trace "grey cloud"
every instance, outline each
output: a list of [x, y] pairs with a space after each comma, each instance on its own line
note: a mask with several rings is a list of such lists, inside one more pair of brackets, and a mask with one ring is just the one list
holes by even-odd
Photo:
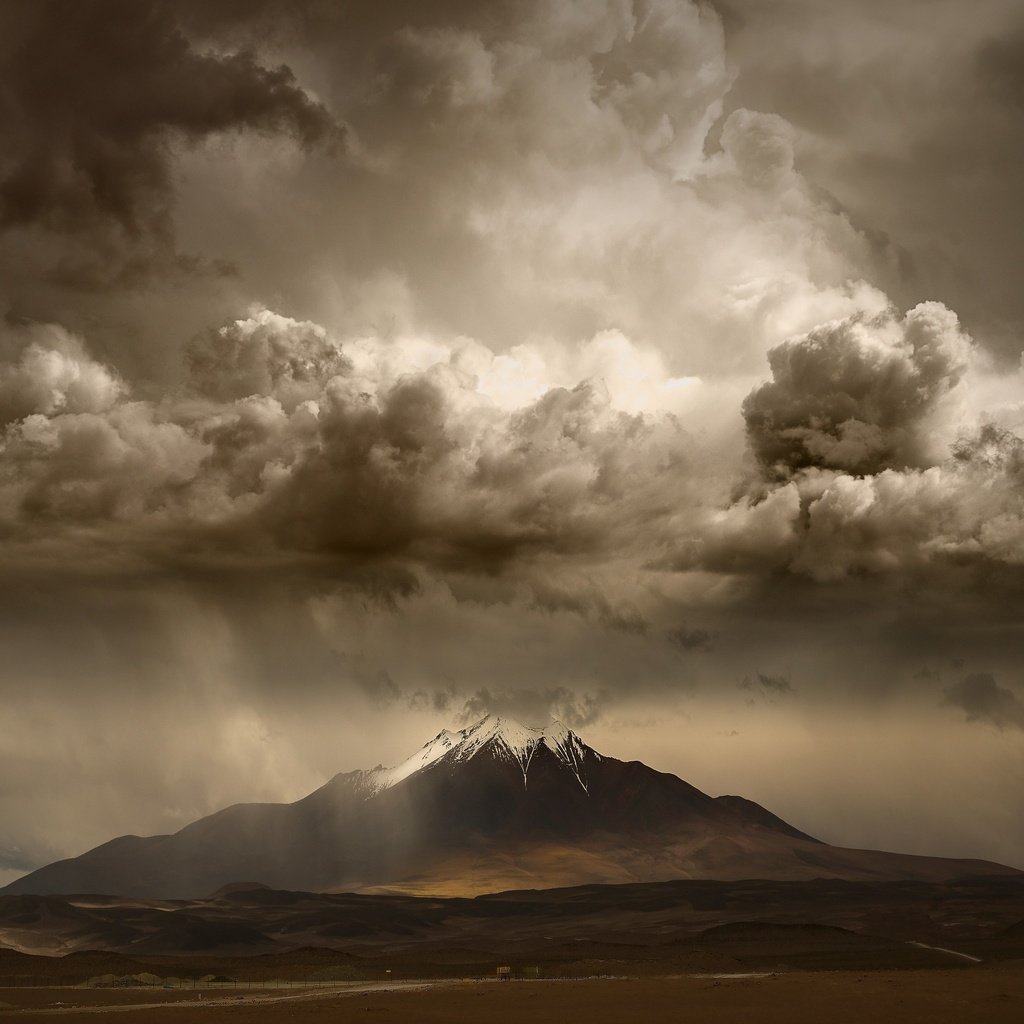
[[[496, 15], [475, 29], [445, 23], [403, 28], [384, 59], [394, 98], [413, 107], [460, 111], [469, 118], [486, 109], [500, 116], [498, 123], [471, 125], [474, 130], [484, 129], [490, 143], [510, 143], [509, 132], [528, 150], [545, 152], [559, 164], [568, 159], [575, 142], [586, 138], [603, 158], [618, 156], [630, 142], [642, 157], [677, 173], [687, 172], [700, 153], [710, 107], [729, 76], [717, 58], [721, 40], [716, 19], [696, 4], [646, 0], [637, 4], [612, 0], [569, 11], [553, 10], [548, 3], [499, 4]], [[703, 77], [687, 73], [694, 60], [705, 60]]]
[[[540, 556], [583, 556], [651, 542], [699, 484], [687, 468], [698, 464], [691, 440], [669, 415], [629, 415], [616, 409], [600, 381], [585, 381], [571, 389], [555, 388], [517, 409], [499, 409], [476, 390], [476, 382], [450, 358], [425, 369], [356, 367], [320, 327], [263, 312], [211, 334], [193, 354], [194, 392], [156, 403], [133, 398], [114, 372], [89, 356], [80, 342], [57, 328], [33, 328], [0, 371], [0, 409], [11, 409], [0, 462], [0, 513], [11, 536], [32, 543], [43, 520], [54, 537], [86, 521], [124, 551], [165, 561], [172, 550], [224, 552], [258, 565], [274, 551], [360, 562], [417, 564], [490, 572]], [[540, 572], [533, 596], [539, 607], [572, 607], [614, 629], [642, 634], [648, 627], [640, 610], [608, 597], [592, 582], [571, 588]]]
[[870, 319], [856, 317], [818, 327], [805, 336], [789, 340], [768, 353], [773, 380], [757, 388], [744, 402], [743, 411], [751, 448], [768, 476], [784, 480], [800, 469], [815, 466], [862, 474], [928, 463], [925, 421], [940, 399], [958, 383], [967, 367], [969, 341], [960, 329], [956, 316], [937, 302], [917, 306], [900, 321], [890, 314]]
[[737, 685], [739, 689], [753, 692], [770, 701], [792, 695], [796, 691], [787, 675], [765, 673], [758, 671], [752, 676], [747, 676]]
[[400, 698], [401, 692], [398, 686], [386, 671], [379, 671], [362, 681], [362, 687], [372, 706], [378, 709], [388, 708]]
[[227, 131], [285, 132], [307, 146], [326, 139], [335, 128], [326, 110], [302, 91], [288, 67], [263, 67], [252, 50], [229, 52], [195, 46], [183, 32], [175, 5], [159, 0], [112, 0], [72, 5], [48, 1], [7, 6], [1, 23], [7, 37], [2, 61], [6, 98], [0, 113], [6, 151], [0, 161], [0, 226], [7, 230], [36, 227], [68, 241], [50, 271], [68, 281], [101, 283], [142, 268], [156, 252], [173, 252], [171, 211], [175, 202], [170, 148], [177, 139], [192, 144], [212, 134]]
[[[776, 380], [752, 393], [745, 406], [752, 443], [786, 455], [770, 461], [770, 472], [789, 475], [788, 483], [756, 483], [749, 494], [723, 509], [708, 499], [721, 487], [714, 468], [672, 415], [623, 413], [599, 380], [553, 389], [517, 408], [501, 409], [486, 398], [451, 349], [426, 369], [412, 368], [400, 358], [374, 363], [385, 343], [364, 341], [354, 359], [319, 326], [262, 311], [210, 334], [193, 348], [194, 393], [156, 403], [134, 399], [116, 373], [88, 355], [82, 343], [58, 328], [25, 328], [0, 369], [0, 411], [10, 420], [0, 461], [0, 511], [11, 541], [36, 542], [42, 522], [53, 539], [73, 537], [72, 525], [86, 522], [124, 553], [174, 560], [173, 550], [217, 558], [219, 551], [253, 565], [281, 555], [335, 561], [343, 578], [358, 564], [493, 573], [519, 568], [531, 575], [530, 598], [539, 609], [572, 610], [609, 628], [645, 636], [651, 627], [647, 610], [607, 591], [606, 560], [624, 557], [637, 566], [769, 576], [782, 570], [828, 581], [859, 573], [883, 574], [959, 561], [1020, 565], [1024, 515], [1020, 505], [1021, 441], [992, 425], [959, 440], [946, 462], [923, 469], [878, 465], [923, 456], [926, 416], [957, 377], [967, 343], [943, 306], [913, 310], [902, 322], [845, 320], [788, 343], [774, 358]], [[880, 445], [855, 450], [878, 471], [861, 475], [802, 464], [812, 450], [836, 463], [851, 458], [850, 425], [868, 422]], [[668, 635], [675, 646], [696, 650], [709, 642], [700, 636]], [[567, 574], [566, 558], [593, 569]]]
[[995, 726], [1001, 730], [1009, 728], [1024, 730], [1024, 702], [1010, 689], [998, 685], [991, 673], [975, 673], [944, 689], [945, 703], [963, 710], [969, 722], [981, 722]]
[[290, 413], [300, 402], [318, 397], [328, 380], [351, 369], [350, 363], [327, 337], [323, 327], [309, 322], [297, 322], [261, 309], [250, 317], [210, 331], [193, 341], [187, 353], [191, 380], [197, 389], [217, 401], [228, 402], [256, 395], [276, 398]]
[[689, 628], [684, 625], [671, 630], [666, 634], [667, 638], [672, 645], [683, 651], [689, 651], [705, 652], [711, 649], [714, 637], [710, 631], [700, 628]]
[[573, 691], [559, 686], [543, 689], [525, 687], [515, 690], [495, 692], [486, 688], [480, 689], [465, 700], [461, 713], [463, 721], [472, 721], [488, 713], [505, 715], [535, 726], [543, 725], [553, 718], [574, 729], [582, 728], [595, 722], [603, 715], [614, 699], [608, 691], [600, 690], [595, 693]]
[[428, 710], [440, 714], [446, 714], [452, 706], [455, 696], [454, 688], [440, 689], [431, 691], [417, 690], [408, 697], [408, 706], [415, 711], [423, 711]]
[[89, 356], [80, 340], [55, 326], [39, 325], [15, 332], [5, 340], [25, 346], [0, 365], [0, 422], [6, 424], [0, 452], [0, 484], [6, 521], [65, 523], [132, 521], [173, 504], [182, 487], [194, 478], [209, 448], [180, 425], [165, 419], [151, 403], [132, 401], [127, 388], [115, 372]]
[[102, 413], [108, 411], [126, 395], [127, 387], [114, 371], [93, 359], [86, 351], [81, 341], [61, 328], [53, 325], [28, 325], [19, 329], [10, 329], [3, 334], [3, 346], [11, 355], [0, 364], [0, 427], [37, 413], [48, 417], [58, 413]]
[[965, 457], [971, 443], [960, 442], [957, 455], [929, 469], [885, 470], [866, 477], [807, 468], [786, 484], [757, 493], [706, 517], [688, 543], [678, 548], [668, 564], [677, 568], [702, 567], [719, 572], [737, 572], [770, 578], [779, 571], [808, 577], [823, 583], [868, 576], [922, 580], [930, 577], [939, 585], [956, 588], [982, 586], [992, 568], [1001, 565], [1006, 586], [1012, 587], [1024, 562], [1024, 506], [1021, 501], [1020, 464], [1014, 457], [998, 465], [987, 465], [983, 456]]
[[741, 108], [728, 116], [720, 132], [720, 142], [724, 152], [732, 158], [740, 175], [747, 183], [760, 188], [776, 189], [791, 181], [794, 168], [794, 131], [791, 125], [778, 115], [760, 113]]
[[794, 688], [787, 677], [779, 675], [769, 675], [758, 672], [757, 679], [762, 688], [773, 693], [780, 694], [785, 694], [793, 692]]
[[858, 479], [841, 474], [830, 481], [810, 481], [807, 522], [800, 549], [792, 563], [793, 568], [823, 580], [838, 579], [855, 573], [890, 574], [935, 568], [953, 580], [969, 566], [1001, 565], [1008, 567], [1007, 584], [1024, 562], [1024, 520], [1019, 475], [1011, 467], [996, 469], [951, 461], [940, 467], [904, 473], [888, 470], [874, 477]]
[[1011, 431], [991, 423], [982, 425], [975, 434], [959, 437], [952, 447], [953, 458], [959, 463], [1007, 474], [1018, 481], [1024, 481], [1024, 440]]
[[[781, 114], [797, 128], [800, 172], [838, 197], [856, 222], [882, 228], [911, 259], [876, 262], [871, 278], [902, 307], [937, 296], [956, 309], [978, 343], [1011, 360], [1019, 353], [1024, 307], [1016, 269], [1022, 204], [1016, 185], [1024, 157], [1019, 121], [1019, 56], [1024, 30], [1020, 5], [1011, 0], [981, 0], [969, 9], [955, 0], [837, 3], [814, 0], [715, 0], [715, 7], [726, 12], [727, 46], [738, 73], [727, 104], [752, 105]], [[932, 74], [937, 54], [942, 54], [943, 75]]]
[[15, 506], [16, 516], [24, 521], [41, 521], [68, 526], [80, 521], [132, 520], [174, 504], [180, 489], [194, 477], [206, 453], [205, 447], [176, 424], [158, 421], [146, 405], [128, 404], [105, 415], [83, 413], [63, 415], [55, 421], [33, 416], [9, 429], [5, 441], [3, 481], [6, 501]]
[[674, 373], [718, 376], [759, 366], [766, 346], [788, 333], [884, 300], [863, 281], [875, 259], [871, 243], [834, 204], [823, 203], [792, 162], [792, 131], [775, 115], [741, 110], [728, 119], [727, 153], [705, 154], [709, 129], [719, 119], [732, 75], [725, 58], [721, 24], [709, 5], [662, 0], [564, 5], [533, 1], [485, 6], [434, 4], [374, 11], [370, 5], [343, 5], [332, 26], [296, 30], [316, 55], [317, 87], [350, 126], [351, 159], [338, 166], [313, 160], [296, 177], [253, 178], [240, 190], [230, 169], [203, 167], [220, 199], [219, 217], [193, 218], [191, 228], [207, 252], [227, 233], [225, 252], [259, 300], [284, 292], [304, 317], [353, 333], [469, 335], [499, 352], [538, 335], [569, 344], [613, 326], [664, 351]]
[[532, 581], [530, 596], [532, 604], [536, 607], [549, 612], [569, 611], [596, 620], [604, 627], [635, 635], [647, 635], [650, 625], [637, 608], [614, 603], [602, 589], [600, 582], [577, 579], [558, 583], [540, 576]]
[[47, 856], [39, 852], [34, 853], [10, 846], [0, 846], [0, 871], [7, 871], [28, 872], [48, 862]]
[[1017, 31], [992, 40], [983, 46], [977, 55], [977, 71], [983, 82], [1002, 100], [1015, 108], [1024, 108], [1024, 73], [1021, 68], [1024, 57], [1024, 26]]
[[[603, 389], [587, 381], [570, 390], [554, 389], [521, 410], [505, 415], [476, 401], [458, 374], [439, 366], [424, 373], [404, 376], [372, 397], [354, 383], [336, 378], [328, 387], [318, 420], [319, 442], [269, 494], [262, 518], [282, 545], [369, 556], [392, 552], [454, 568], [498, 569], [509, 562], [556, 550], [563, 555], [600, 551], [637, 525], [664, 517], [663, 502], [649, 507], [643, 499], [653, 492], [684, 493], [691, 485], [683, 476], [658, 482], [650, 471], [664, 462], [686, 466], [685, 436], [671, 421], [628, 416], [611, 408]], [[642, 622], [598, 601], [596, 613], [624, 628], [642, 628]]]

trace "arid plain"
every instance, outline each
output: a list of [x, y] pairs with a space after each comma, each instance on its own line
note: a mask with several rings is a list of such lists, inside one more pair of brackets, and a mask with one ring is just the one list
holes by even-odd
[[746, 978], [677, 977], [596, 979], [572, 981], [438, 982], [417, 985], [296, 992], [285, 990], [233, 994], [170, 992], [143, 990], [94, 992], [64, 989], [5, 990], [4, 1016], [15, 1019], [46, 1016], [69, 1022], [94, 1021], [107, 1014], [145, 1024], [195, 1019], [198, 1010], [202, 1020], [260, 1024], [282, 1021], [384, 1020], [393, 1024], [451, 1024], [481, 1021], [508, 1024], [529, 1020], [541, 1024], [582, 1020], [602, 1024], [639, 1020], [738, 1021], [755, 1019], [773, 1024], [818, 1024], [826, 1019], [837, 1024], [955, 1022], [1018, 1023], [1024, 1013], [1024, 967], [1019, 965], [954, 970], [789, 972]]
[[[59, 956], [0, 950], [0, 1012], [6, 1017], [94, 1021], [104, 1012], [139, 1022], [187, 1020], [254, 1022], [380, 1019], [397, 1024], [534, 1021], [613, 1022], [643, 1020], [832, 1022], [1020, 1022], [1024, 1008], [1024, 881], [1008, 877], [968, 880], [953, 884], [893, 883], [680, 882], [507, 893], [472, 899], [313, 894], [239, 888], [202, 901], [107, 900], [102, 907], [75, 907], [76, 898], [8, 897], [0, 898], [0, 917], [9, 938], [17, 925], [67, 950], [77, 934], [80, 949]], [[334, 938], [327, 944], [255, 954], [245, 949], [246, 919], [274, 932], [310, 935], [333, 921]], [[86, 928], [95, 942], [165, 950], [151, 953], [87, 949]], [[508, 967], [512, 981], [497, 981], [500, 967]]]

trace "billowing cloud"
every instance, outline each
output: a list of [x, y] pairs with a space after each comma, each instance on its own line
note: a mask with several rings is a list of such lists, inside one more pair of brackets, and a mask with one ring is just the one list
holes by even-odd
[[0, 426], [35, 414], [51, 416], [60, 413], [102, 413], [111, 409], [125, 394], [126, 386], [113, 371], [91, 358], [79, 339], [58, 327], [50, 325], [40, 325], [7, 332], [5, 348], [12, 349], [13, 360], [0, 368]]
[[[165, 543], [224, 544], [260, 561], [270, 545], [296, 554], [314, 552], [360, 560], [402, 558], [426, 564], [494, 568], [535, 554], [609, 553], [616, 545], [634, 546], [638, 529], [656, 529], [695, 487], [694, 468], [701, 458], [693, 442], [670, 414], [629, 414], [616, 408], [602, 380], [551, 388], [534, 401], [504, 409], [479, 390], [479, 378], [460, 368], [461, 350], [438, 348], [423, 370], [406, 360], [363, 358], [358, 365], [319, 327], [263, 311], [203, 336], [192, 349], [192, 391], [158, 403], [134, 399], [115, 373], [86, 355], [82, 343], [56, 328], [33, 328], [31, 341], [0, 374], [0, 392], [11, 411], [0, 459], [4, 516], [11, 535], [32, 544], [42, 517], [53, 536], [85, 519], [146, 559]], [[591, 607], [609, 622], [628, 622], [599, 595], [557, 598], [558, 587], [543, 586], [537, 600]], [[118, 532], [127, 524], [134, 528], [131, 540]]]
[[216, 400], [227, 401], [259, 396], [277, 399], [290, 412], [303, 401], [318, 397], [327, 381], [351, 368], [338, 346], [329, 341], [323, 328], [313, 323], [297, 322], [264, 309], [253, 316], [210, 331], [192, 342], [188, 354], [191, 379], [197, 390]]
[[[116, 372], [88, 356], [82, 342], [59, 328], [34, 327], [12, 335], [24, 345], [0, 371], [0, 405], [9, 421], [0, 460], [5, 527], [12, 541], [35, 545], [43, 519], [50, 537], [72, 541], [81, 522], [131, 556], [147, 560], [167, 543], [193, 556], [225, 548], [252, 565], [279, 554], [473, 572], [528, 571], [534, 600], [542, 607], [573, 608], [614, 628], [647, 631], [649, 622], [629, 601], [603, 592], [602, 585], [558, 582], [559, 562], [598, 568], [622, 558], [638, 572], [708, 570], [718, 574], [764, 576], [783, 571], [823, 581], [975, 562], [1020, 565], [1024, 525], [1019, 438], [992, 425], [962, 439], [935, 465], [928, 465], [929, 418], [963, 375], [969, 345], [949, 310], [930, 304], [898, 318], [850, 319], [824, 325], [772, 352], [775, 380], [756, 389], [744, 403], [748, 434], [766, 477], [733, 503], [715, 458], [661, 405], [664, 368], [653, 362], [643, 391], [656, 407], [648, 412], [625, 412], [638, 393], [632, 380], [593, 378], [535, 393], [537, 370], [550, 371], [542, 351], [519, 347], [514, 361], [465, 342], [394, 345], [365, 337], [341, 344], [322, 327], [262, 310], [197, 338], [191, 349], [191, 388], [158, 402], [134, 398]], [[600, 343], [612, 371], [633, 350]], [[671, 633], [672, 642], [683, 649], [702, 645]]]
[[984, 562], [1018, 566], [1024, 555], [1024, 508], [1018, 476], [1005, 470], [991, 471], [977, 466], [951, 463], [921, 471], [897, 472], [889, 469], [874, 477], [857, 478], [841, 475], [816, 487], [812, 481], [803, 543], [793, 567], [821, 579], [835, 579], [856, 573], [891, 574], [931, 566], [949, 569]]
[[786, 341], [768, 354], [773, 380], [757, 388], [742, 404], [751, 448], [769, 477], [786, 479], [796, 471], [813, 466], [862, 474], [928, 463], [931, 454], [927, 418], [961, 378], [968, 366], [969, 342], [953, 313], [937, 302], [916, 306], [901, 320], [890, 313], [871, 318], [855, 317], [817, 327], [806, 335]]
[[[702, 528], [680, 544], [668, 563], [678, 568], [702, 566], [716, 571], [770, 574], [781, 570], [826, 582], [864, 576], [896, 577], [937, 571], [952, 589], [982, 578], [984, 565], [1001, 565], [1012, 569], [1024, 564], [1024, 503], [1018, 458], [1001, 459], [994, 464], [965, 454], [976, 443], [964, 441], [956, 455], [929, 469], [885, 469], [874, 475], [855, 476], [835, 471], [804, 470], [794, 480], [748, 497], [702, 518]], [[1021, 442], [1012, 434], [1014, 452]]]
[[976, 673], [965, 677], [945, 690], [945, 702], [964, 711], [968, 721], [985, 723], [1001, 729], [1011, 728], [1024, 730], [1024, 702], [1010, 689], [998, 685], [991, 673]]

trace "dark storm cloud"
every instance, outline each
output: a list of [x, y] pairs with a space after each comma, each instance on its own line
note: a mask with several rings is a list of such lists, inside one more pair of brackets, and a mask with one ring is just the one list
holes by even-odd
[[702, 566], [717, 572], [753, 573], [767, 579], [780, 572], [808, 577], [822, 583], [849, 580], [863, 575], [924, 583], [926, 579], [946, 593], [998, 583], [1010, 593], [1019, 587], [1024, 539], [1024, 509], [1019, 472], [1012, 461], [995, 466], [951, 456], [942, 464], [923, 470], [884, 469], [877, 474], [861, 476], [811, 469], [782, 485], [743, 499], [705, 518], [701, 532], [688, 540], [667, 564], [679, 568]]
[[[476, 391], [475, 379], [449, 360], [420, 371], [359, 369], [319, 327], [262, 311], [207, 335], [192, 350], [193, 393], [155, 403], [134, 398], [115, 372], [89, 356], [81, 342], [59, 328], [41, 325], [8, 330], [8, 363], [0, 365], [0, 412], [9, 422], [0, 459], [1, 516], [10, 535], [32, 545], [44, 528], [53, 540], [86, 524], [130, 556], [165, 561], [174, 549], [194, 555], [221, 548], [258, 563], [274, 549], [299, 555], [385, 563], [400, 560], [453, 569], [488, 572], [547, 553], [549, 557], [589, 556], [638, 543], [640, 527], [662, 530], [674, 506], [685, 506], [698, 483], [690, 470], [701, 461], [690, 439], [671, 416], [630, 415], [617, 410], [600, 380], [554, 389], [517, 409], [501, 410]], [[538, 607], [574, 609], [615, 629], [642, 634], [648, 627], [638, 610], [609, 596], [595, 583], [567, 588], [555, 574], [539, 574], [534, 599]]]
[[[826, 582], [862, 572], [885, 574], [951, 562], [1018, 564], [1024, 521], [1020, 485], [1020, 439], [992, 424], [962, 438], [943, 456], [928, 426], [963, 374], [970, 349], [951, 312], [934, 303], [894, 317], [840, 320], [787, 342], [771, 354], [775, 380], [754, 390], [744, 405], [749, 439], [768, 477], [733, 505], [717, 505], [726, 480], [672, 415], [623, 413], [599, 379], [551, 389], [520, 406], [502, 409], [481, 392], [461, 349], [440, 351], [434, 364], [414, 369], [377, 342], [359, 342], [349, 354], [319, 326], [262, 311], [202, 336], [192, 349], [192, 391], [158, 402], [137, 400], [115, 371], [90, 357], [81, 341], [52, 325], [8, 329], [6, 363], [0, 366], [0, 414], [8, 423], [0, 460], [0, 513], [10, 540], [28, 548], [42, 540], [72, 543], [81, 525], [131, 559], [216, 558], [218, 549], [253, 564], [284, 554], [342, 564], [423, 565], [440, 572], [527, 572], [532, 601], [540, 609], [573, 611], [613, 629], [644, 635], [651, 629], [647, 612], [607, 582], [606, 559], [625, 558], [633, 564], [762, 576], [783, 570]], [[572, 560], [595, 567], [593, 578], [559, 569]], [[696, 650], [703, 639], [670, 634], [670, 643]]]
[[993, 725], [1002, 730], [1010, 728], [1024, 730], [1024, 702], [1010, 689], [998, 685], [993, 675], [989, 673], [978, 673], [967, 676], [944, 690], [945, 702], [964, 711], [968, 721]]
[[[509, 415], [474, 399], [469, 380], [450, 368], [438, 366], [420, 374], [406, 374], [371, 396], [357, 381], [337, 376], [326, 389], [313, 429], [317, 438], [277, 487], [270, 488], [261, 517], [281, 545], [320, 551], [374, 556], [400, 552], [441, 565], [486, 570], [544, 551], [566, 555], [603, 550], [628, 529], [663, 518], [664, 508], [643, 501], [653, 488], [680, 494], [688, 490], [686, 436], [670, 421], [627, 415], [613, 409], [601, 384], [587, 381], [570, 390], [557, 388]], [[590, 602], [598, 613], [623, 628], [635, 628], [605, 601]], [[678, 476], [658, 484], [649, 472], [659, 466], [675, 468]]]
[[[773, 379], [750, 392], [742, 406], [748, 443], [759, 468], [759, 478], [747, 482], [738, 501], [704, 519], [703, 525], [666, 564], [679, 568], [698, 565], [720, 572], [797, 573], [825, 583], [855, 576], [933, 572], [933, 585], [957, 588], [971, 578], [964, 567], [1000, 564], [1009, 567], [1007, 581], [1016, 580], [1024, 528], [1024, 504], [1021, 487], [1021, 437], [996, 423], [976, 423], [953, 441], [948, 420], [955, 416], [964, 424], [965, 408], [976, 401], [971, 390], [993, 387], [976, 369], [971, 341], [952, 312], [940, 303], [923, 303], [901, 318], [891, 311], [871, 317], [855, 316], [823, 324], [770, 350], [768, 357]], [[1017, 407], [1009, 406], [1007, 415], [1015, 421]]]
[[856, 317], [817, 328], [805, 336], [789, 340], [768, 353], [773, 380], [755, 390], [742, 404], [751, 449], [770, 477], [784, 480], [800, 469], [815, 466], [863, 474], [928, 463], [930, 447], [926, 419], [938, 402], [959, 382], [967, 367], [969, 340], [961, 332], [955, 315], [937, 302], [916, 307], [901, 320], [890, 314], [872, 318]]
[[177, 142], [193, 143], [220, 131], [284, 132], [307, 146], [324, 140], [336, 129], [328, 112], [301, 90], [289, 67], [264, 67], [252, 50], [220, 52], [195, 46], [180, 29], [175, 4], [156, 0], [107, 0], [78, 4], [43, 1], [8, 4], [0, 16], [5, 39], [0, 57], [4, 88], [0, 125], [6, 143], [0, 161], [0, 228], [38, 228], [73, 242], [51, 269], [66, 281], [97, 284], [143, 266], [153, 254], [172, 252], [171, 210], [175, 202], [170, 147]]

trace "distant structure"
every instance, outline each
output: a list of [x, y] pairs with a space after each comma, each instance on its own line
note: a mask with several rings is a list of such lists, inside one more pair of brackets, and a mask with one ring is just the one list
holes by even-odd
[[499, 981], [506, 981], [511, 980], [512, 972], [511, 966], [498, 966], [496, 970], [496, 976]]

